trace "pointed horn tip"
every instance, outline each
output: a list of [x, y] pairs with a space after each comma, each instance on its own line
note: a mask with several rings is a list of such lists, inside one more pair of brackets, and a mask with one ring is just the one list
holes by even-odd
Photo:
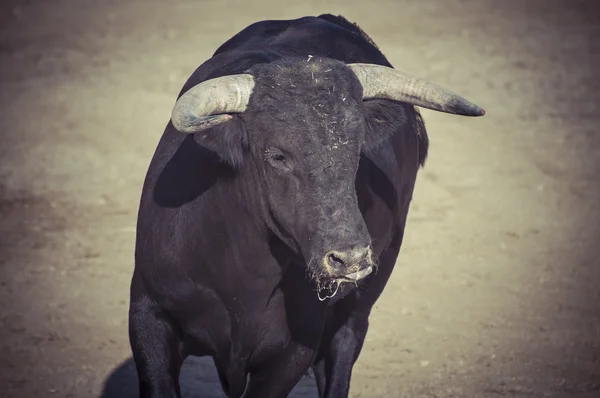
[[441, 109], [436, 107], [434, 108], [424, 107], [430, 109], [436, 111], [441, 111], [446, 113], [469, 117], [480, 117], [486, 115], [486, 110], [477, 106], [467, 107], [449, 108]]
[[456, 112], [457, 114], [465, 116], [476, 117], [484, 116], [486, 114], [486, 110], [472, 103], [468, 103], [468, 101], [467, 100], [468, 106], [461, 106], [459, 107], [460, 111]]
[[485, 115], [486, 114], [486, 110], [482, 108], [477, 107], [477, 108], [467, 114], [467, 116], [480, 117]]

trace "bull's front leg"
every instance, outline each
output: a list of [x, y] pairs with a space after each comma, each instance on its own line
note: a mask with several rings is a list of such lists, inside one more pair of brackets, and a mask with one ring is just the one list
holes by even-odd
[[129, 316], [129, 330], [131, 347], [138, 374], [140, 398], [180, 398], [179, 373], [183, 360], [180, 348], [181, 337], [177, 328], [169, 318], [152, 300], [145, 296], [132, 298]]
[[320, 398], [337, 398], [348, 397], [352, 370], [362, 348], [368, 328], [368, 314], [353, 314], [335, 325], [335, 320], [325, 333], [322, 343], [321, 349], [313, 367]]
[[251, 373], [248, 381], [248, 385], [242, 398], [283, 398], [287, 397], [296, 385], [309, 369], [316, 353], [314, 350], [292, 342], [285, 352], [277, 358], [272, 358], [266, 363]]
[[348, 397], [349, 392], [352, 369], [362, 349], [368, 328], [368, 319], [371, 309], [383, 290], [391, 274], [398, 255], [402, 238], [401, 232], [391, 246], [380, 256], [378, 270], [367, 278], [364, 285], [359, 287], [360, 294], [350, 295], [335, 305], [328, 321], [317, 357], [313, 367], [320, 398], [339, 398]]

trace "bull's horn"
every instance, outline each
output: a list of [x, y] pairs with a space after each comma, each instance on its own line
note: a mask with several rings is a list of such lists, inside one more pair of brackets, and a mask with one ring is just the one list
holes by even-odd
[[255, 83], [252, 75], [246, 74], [238, 74], [211, 79], [200, 83], [190, 89], [178, 99], [172, 112], [171, 119], [174, 127], [179, 131], [185, 133], [194, 133], [231, 119], [230, 113], [240, 113], [245, 111]]
[[363, 87], [363, 99], [378, 98], [395, 100], [442, 112], [466, 116], [481, 116], [485, 115], [485, 110], [456, 94], [431, 82], [405, 74], [395, 69], [379, 65], [357, 63], [348, 65], [354, 73]]

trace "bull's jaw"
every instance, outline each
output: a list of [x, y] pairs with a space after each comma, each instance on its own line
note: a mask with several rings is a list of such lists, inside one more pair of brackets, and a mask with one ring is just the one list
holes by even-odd
[[[317, 291], [318, 298], [321, 302], [326, 300], [334, 297], [337, 293], [341, 284], [345, 282], [351, 282], [355, 283], [362, 279], [371, 274], [373, 270], [373, 266], [369, 265], [368, 267], [359, 271], [348, 274], [340, 278], [332, 280], [332, 283], [325, 287], [318, 287]], [[321, 292], [324, 290], [328, 290], [332, 293], [326, 293], [322, 298]], [[333, 290], [333, 292], [330, 291]]]

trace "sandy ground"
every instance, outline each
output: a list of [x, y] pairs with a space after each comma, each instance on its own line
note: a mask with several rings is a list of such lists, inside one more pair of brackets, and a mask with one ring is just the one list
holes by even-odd
[[[431, 141], [430, 159], [419, 177], [404, 244], [395, 273], [372, 315], [370, 332], [353, 374], [352, 397], [600, 397], [600, 180], [600, 79], [600, 12], [594, 1], [520, 0], [332, 1], [326, 6], [316, 1], [180, 1], [4, 0], [0, 11], [0, 397], [124, 398], [137, 395], [127, 336], [128, 287], [132, 270], [136, 212], [144, 174], [180, 88], [190, 73], [224, 41], [253, 21], [333, 12], [358, 22], [369, 33], [397, 68], [434, 80], [470, 98], [488, 110], [485, 118], [471, 119], [424, 111]], [[181, 379], [185, 397], [222, 397], [211, 361], [197, 359], [186, 362]], [[313, 379], [305, 378], [294, 392], [295, 397], [316, 396]]]

